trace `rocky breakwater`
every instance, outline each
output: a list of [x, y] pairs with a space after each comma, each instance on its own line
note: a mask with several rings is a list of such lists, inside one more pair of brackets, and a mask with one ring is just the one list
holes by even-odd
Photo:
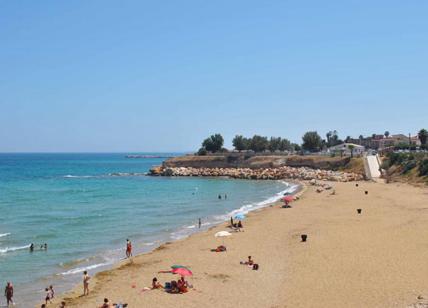
[[222, 176], [239, 179], [273, 180], [284, 179], [309, 180], [319, 180], [343, 182], [364, 180], [364, 178], [361, 174], [327, 170], [313, 169], [306, 167], [299, 167], [299, 168], [284, 166], [276, 168], [262, 168], [258, 169], [242, 168], [204, 168], [182, 167], [168, 167], [158, 166], [151, 169], [149, 174], [155, 176], [186, 176], [213, 177]]

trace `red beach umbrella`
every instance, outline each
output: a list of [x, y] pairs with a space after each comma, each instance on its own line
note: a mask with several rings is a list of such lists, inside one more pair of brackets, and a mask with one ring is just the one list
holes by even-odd
[[284, 197], [283, 200], [284, 201], [288, 203], [289, 202], [295, 201], [294, 200], [294, 196], [290, 195], [288, 195]]
[[193, 275], [192, 271], [188, 270], [190, 269], [184, 268], [177, 268], [170, 271], [174, 274], [177, 274], [183, 276], [191, 276]]

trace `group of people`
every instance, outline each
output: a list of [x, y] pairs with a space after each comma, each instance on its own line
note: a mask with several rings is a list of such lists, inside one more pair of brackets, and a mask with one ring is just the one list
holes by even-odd
[[110, 304], [109, 300], [107, 299], [109, 298], [104, 298], [103, 304], [98, 308], [124, 308], [128, 306], [128, 304], [124, 303], [126, 304], [117, 304], [113, 303], [115, 304]]
[[[35, 246], [34, 243], [31, 243], [29, 247], [30, 252], [33, 252], [35, 250]], [[45, 244], [40, 245], [40, 249], [38, 250], [47, 250], [47, 243], [43, 243]]]
[[[218, 196], [219, 201], [221, 198], [222, 200], [222, 196], [220, 193]], [[224, 197], [224, 199], [227, 199], [227, 194], [225, 194]]]

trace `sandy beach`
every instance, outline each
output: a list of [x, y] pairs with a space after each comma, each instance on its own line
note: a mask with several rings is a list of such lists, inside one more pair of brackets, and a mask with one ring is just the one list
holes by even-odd
[[[209, 250], [223, 243], [213, 235], [220, 230], [229, 230], [225, 224], [176, 242], [163, 245], [151, 253], [134, 257], [111, 270], [99, 273], [91, 280], [91, 294], [83, 298], [81, 285], [63, 296], [69, 307], [99, 307], [106, 296], [112, 302], [128, 303], [128, 307], [406, 307], [423, 300], [416, 297], [428, 297], [428, 189], [402, 184], [388, 184], [360, 182], [357, 188], [354, 182], [344, 183], [332, 183], [337, 194], [331, 195], [331, 191], [318, 192], [310, 185], [300, 199], [293, 204], [293, 208], [284, 209], [276, 205], [250, 214], [244, 222], [244, 232], [237, 232], [224, 240], [228, 252], [216, 253]], [[191, 268], [195, 275], [187, 280], [195, 286], [188, 293], [175, 295], [157, 290], [141, 292], [144, 287], [149, 286], [154, 276], [162, 283], [178, 278], [169, 273], [157, 274], [161, 270], [168, 270], [172, 264], [181, 264]], [[257, 272], [240, 263], [250, 255], [261, 266]], [[308, 242], [301, 243], [300, 234], [308, 234]], [[62, 298], [58, 298], [47, 307], [57, 307]], [[357, 214], [356, 208], [362, 208], [362, 215]]]

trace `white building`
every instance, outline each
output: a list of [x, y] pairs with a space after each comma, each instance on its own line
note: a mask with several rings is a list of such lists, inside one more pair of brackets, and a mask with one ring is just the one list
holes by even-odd
[[352, 150], [352, 154], [353, 156], [357, 156], [362, 155], [365, 150], [365, 147], [363, 146], [351, 143], [344, 143], [328, 148], [328, 152], [330, 153], [334, 153], [340, 155], [351, 155], [351, 148]]

